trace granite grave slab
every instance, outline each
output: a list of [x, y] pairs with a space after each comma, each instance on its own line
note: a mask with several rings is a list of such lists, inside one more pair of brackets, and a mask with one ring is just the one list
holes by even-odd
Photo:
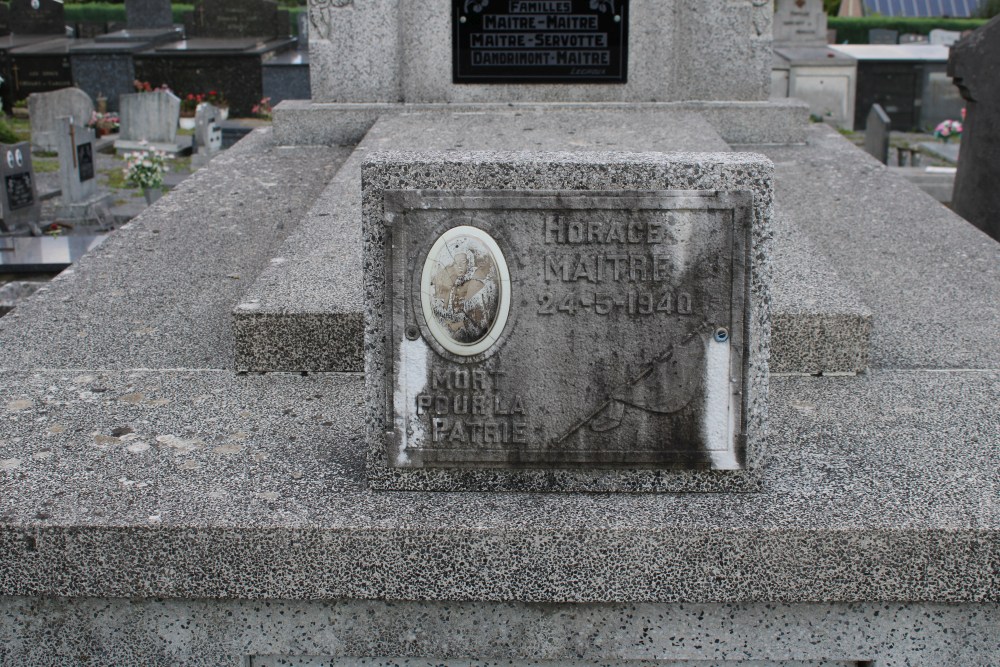
[[1000, 93], [996, 84], [1000, 78], [1000, 16], [995, 18], [952, 47], [947, 71], [961, 92], [967, 110], [961, 143], [961, 159], [958, 164], [953, 196], [954, 210], [995, 239], [1000, 240], [1000, 191], [996, 184], [1000, 181]]
[[157, 30], [173, 28], [173, 17], [170, 0], [125, 0], [126, 26], [128, 30]]
[[822, 0], [776, 0], [773, 33], [774, 45], [779, 46], [822, 46], [827, 44], [827, 18]]
[[884, 164], [888, 164], [889, 158], [889, 146], [891, 130], [891, 120], [880, 105], [874, 104], [869, 112], [865, 128], [865, 150], [871, 155]]
[[[752, 155], [708, 154], [673, 158], [660, 154], [393, 154], [375, 154], [362, 169], [366, 258], [365, 362], [369, 421], [369, 482], [377, 488], [416, 489], [428, 484], [454, 490], [536, 488], [540, 471], [577, 469], [580, 476], [606, 477], [608, 467], [626, 470], [638, 478], [673, 476], [685, 485], [681, 470], [744, 470], [758, 463], [770, 325], [766, 304], [769, 300], [770, 163]], [[690, 175], [695, 172], [717, 174], [707, 181]]]
[[9, 53], [11, 81], [11, 97], [16, 100], [27, 99], [31, 94], [57, 91], [72, 87], [73, 81], [69, 50], [77, 41], [65, 38], [58, 38], [39, 41], [12, 49]]
[[152, 148], [174, 154], [181, 152], [185, 149], [178, 141], [177, 131], [180, 112], [180, 99], [170, 92], [157, 91], [124, 95], [120, 96], [120, 128], [119, 137], [115, 142], [115, 149], [118, 153]]
[[73, 220], [94, 218], [94, 207], [107, 206], [111, 200], [110, 193], [98, 193], [98, 187], [96, 165], [96, 147], [94, 130], [81, 125], [76, 118], [64, 117], [59, 119], [60, 131], [57, 136], [59, 158], [61, 193], [61, 201], [56, 213], [62, 218]]
[[10, 31], [15, 34], [38, 35], [66, 36], [66, 27], [64, 3], [57, 0], [9, 0], [10, 16], [9, 21]]
[[61, 117], [72, 117], [79, 126], [88, 123], [95, 109], [92, 98], [79, 88], [68, 87], [55, 91], [32, 94], [28, 99], [28, 105], [33, 145], [44, 151], [57, 152], [59, 144], [59, 136], [63, 131]]
[[17, 225], [27, 225], [36, 236], [39, 232], [38, 225], [41, 215], [41, 202], [38, 195], [31, 155], [31, 145], [27, 142], [7, 145], [0, 143], [0, 178], [2, 178], [3, 192], [0, 201], [0, 217], [5, 231], [13, 231]]

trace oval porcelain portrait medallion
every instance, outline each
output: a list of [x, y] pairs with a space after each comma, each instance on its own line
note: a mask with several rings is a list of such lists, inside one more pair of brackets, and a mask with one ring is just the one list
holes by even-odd
[[435, 241], [424, 263], [421, 278], [421, 305], [427, 328], [437, 343], [446, 350], [459, 356], [473, 356], [487, 351], [499, 339], [507, 321], [510, 305], [510, 279], [507, 263], [496, 241], [486, 231], [470, 226], [459, 226], [448, 230]]

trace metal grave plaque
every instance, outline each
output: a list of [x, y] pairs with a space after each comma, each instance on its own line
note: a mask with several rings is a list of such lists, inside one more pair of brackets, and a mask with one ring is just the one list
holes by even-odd
[[752, 194], [693, 191], [607, 192], [389, 191], [384, 201], [388, 228], [386, 298], [389, 329], [387, 411], [393, 418], [387, 436], [388, 463], [397, 467], [652, 467], [732, 470], [745, 467], [745, 312]]
[[453, 83], [627, 83], [628, 0], [452, 0], [453, 42]]

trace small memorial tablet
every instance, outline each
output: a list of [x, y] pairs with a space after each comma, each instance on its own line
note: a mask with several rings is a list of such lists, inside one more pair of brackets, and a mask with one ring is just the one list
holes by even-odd
[[93, 179], [95, 174], [93, 150], [93, 143], [87, 142], [76, 145], [78, 174], [80, 182], [87, 181]]
[[628, 0], [453, 0], [453, 83], [627, 83]]
[[387, 191], [384, 201], [391, 249], [386, 262], [386, 296], [390, 337], [388, 410], [393, 424], [387, 435], [388, 464], [397, 467], [655, 467], [730, 470], [743, 467], [745, 329], [752, 195], [746, 192], [658, 191], [648, 192], [567, 192]]

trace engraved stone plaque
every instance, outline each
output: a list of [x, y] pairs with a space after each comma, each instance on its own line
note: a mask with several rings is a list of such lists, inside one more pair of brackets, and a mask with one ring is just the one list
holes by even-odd
[[748, 248], [753, 196], [747, 192], [682, 191], [606, 192], [387, 191], [385, 197], [388, 243], [385, 285], [389, 327], [387, 413], [393, 416], [387, 438], [388, 464], [395, 467], [524, 468], [591, 467], [741, 469], [745, 462], [743, 431]]
[[452, 0], [453, 42], [453, 83], [627, 83], [628, 0]]

